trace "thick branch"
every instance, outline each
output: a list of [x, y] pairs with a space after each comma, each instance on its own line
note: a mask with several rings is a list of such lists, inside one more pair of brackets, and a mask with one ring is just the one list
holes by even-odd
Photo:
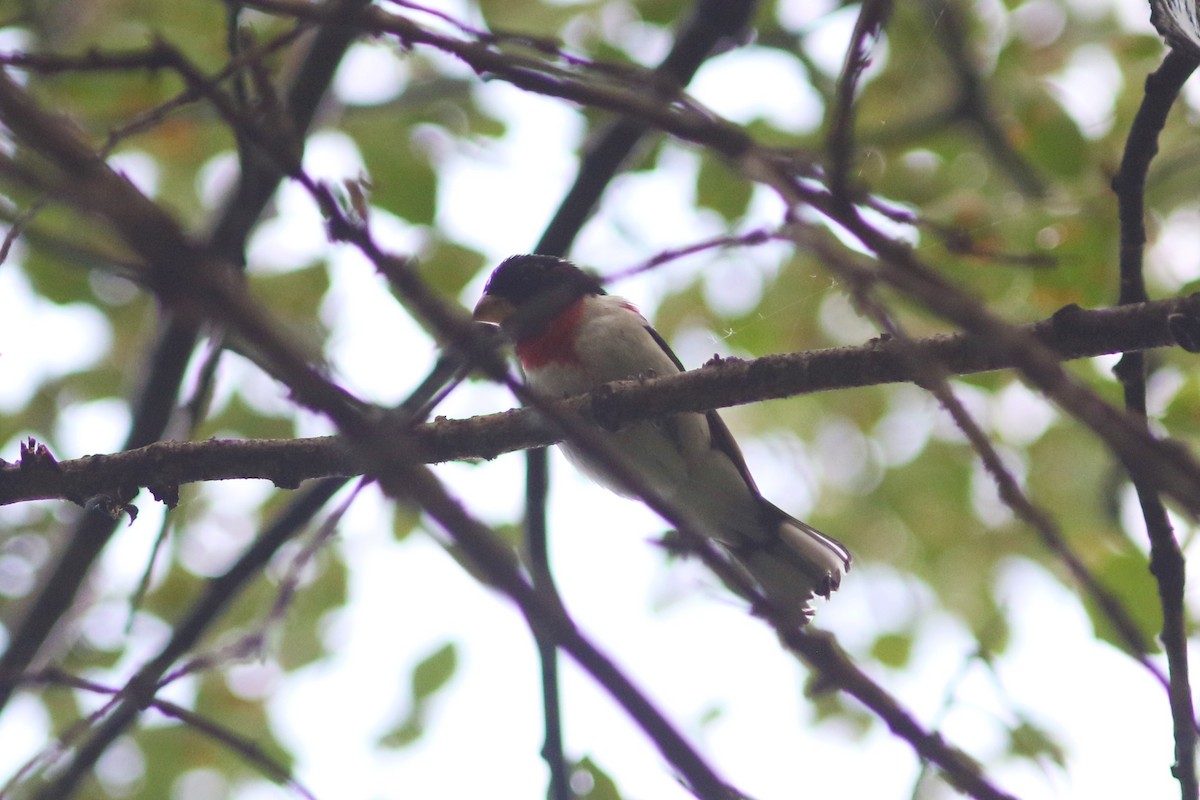
[[[579, 76], [587, 72], [580, 60], [572, 60], [570, 70], [542, 60], [499, 52], [486, 42], [468, 41], [433, 33], [405, 18], [382, 14], [371, 8], [359, 18], [371, 30], [393, 33], [412, 45], [428, 45], [458, 57], [476, 69], [533, 92], [639, 117], [683, 140], [696, 143], [728, 158], [749, 178], [773, 187], [791, 208], [809, 206], [840, 225], [880, 259], [880, 279], [961, 328], [976, 333], [1016, 365], [1026, 380], [1091, 429], [1126, 463], [1138, 465], [1139, 475], [1179, 502], [1189, 513], [1200, 514], [1200, 464], [1183, 448], [1156, 440], [1134, 421], [1062, 371], [1054, 355], [987, 310], [983, 304], [951, 284], [917, 258], [910, 246], [870, 223], [854, 207], [835, 202], [824, 188], [806, 178], [804, 159], [760, 148], [748, 133], [681, 97], [677, 103], [665, 104], [645, 92], [631, 93], [626, 84], [601, 83], [599, 72], [585, 81]], [[253, 7], [304, 17], [316, 14], [308, 4], [287, 0], [247, 0]], [[1183, 335], [1200, 342], [1195, 325], [1179, 326]], [[806, 228], [797, 226], [796, 243], [805, 247]]]
[[[611, 428], [677, 411], [699, 411], [831, 390], [918, 380], [911, 358], [936, 361], [953, 374], [970, 374], [1012, 367], [983, 339], [963, 334], [932, 337], [903, 344], [879, 339], [860, 346], [766, 356], [752, 361], [726, 359], [680, 375], [611, 384], [591, 394], [562, 402], [561, 407]], [[0, 504], [55, 498], [84, 503], [96, 497], [121, 494], [132, 487], [147, 487], [165, 498], [180, 484], [201, 481], [256, 478], [293, 488], [303, 479], [363, 474], [365, 463], [335, 437], [292, 440], [165, 442], [112, 455], [97, 455], [61, 462], [34, 457], [0, 467]], [[1200, 318], [1200, 294], [1189, 297], [1099, 310], [1085, 310], [1072, 306], [1023, 329], [1067, 360], [1172, 345], [1172, 318]], [[412, 441], [422, 461], [431, 462], [494, 457], [503, 453], [553, 444], [559, 436], [532, 411], [525, 409], [461, 420], [442, 420], [415, 428]]]

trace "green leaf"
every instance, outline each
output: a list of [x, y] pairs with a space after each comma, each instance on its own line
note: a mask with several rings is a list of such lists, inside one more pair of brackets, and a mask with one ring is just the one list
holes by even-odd
[[700, 716], [698, 720], [699, 727], [703, 728], [707, 727], [720, 720], [725, 716], [726, 709], [720, 705], [713, 705], [704, 711]]
[[876, 639], [871, 648], [871, 656], [884, 666], [899, 669], [907, 665], [911, 657], [913, 642], [911, 635], [904, 633], [888, 633], [880, 636]]
[[[1144, 555], [1129, 545], [1126, 550], [1110, 554], [1099, 567], [1093, 565], [1093, 570], [1102, 583], [1117, 599], [1140, 629], [1146, 642], [1153, 648], [1157, 641], [1156, 636], [1162, 625], [1161, 609], [1156, 585]], [[1124, 650], [1124, 643], [1109, 622], [1107, 616], [1085, 597], [1085, 607], [1092, 621], [1097, 636]]]
[[1044, 98], [1029, 109], [1024, 134], [1029, 138], [1027, 154], [1036, 167], [1052, 174], [1067, 178], [1078, 177], [1086, 165], [1089, 151], [1086, 141], [1073, 119], [1055, 103], [1048, 98]]
[[448, 683], [457, 668], [457, 650], [454, 642], [447, 642], [416, 665], [411, 678], [413, 699], [418, 703], [424, 702]]
[[1010, 750], [1014, 755], [1036, 761], [1048, 758], [1060, 767], [1066, 766], [1066, 754], [1061, 744], [1044, 729], [1025, 719], [1009, 732]]
[[414, 666], [411, 678], [412, 703], [410, 708], [400, 721], [379, 738], [380, 747], [397, 748], [409, 746], [422, 736], [425, 730], [425, 718], [430, 698], [448, 683], [457, 668], [457, 650], [454, 642], [447, 642]]
[[396, 749], [409, 746], [416, 742], [424, 733], [424, 723], [415, 713], [409, 715], [399, 724], [380, 737], [378, 741], [380, 746]]
[[734, 172], [720, 159], [713, 157], [702, 158], [697, 180], [696, 194], [698, 204], [716, 211], [729, 222], [741, 218], [745, 213], [753, 192], [753, 185], [740, 175]]
[[240, 395], [234, 394], [220, 412], [206, 420], [198, 433], [199, 437], [220, 435], [225, 436], [235, 435], [250, 438], [288, 438], [294, 435], [294, 420], [290, 417], [266, 416], [248, 404]]
[[321, 625], [313, 623], [322, 619], [328, 613], [345, 605], [347, 594], [347, 569], [334, 548], [327, 548], [316, 555], [302, 570], [313, 570], [313, 580], [300, 583], [291, 601], [291, 606], [287, 609], [285, 639], [276, 656], [285, 669], [295, 669], [324, 657], [327, 651]]
[[311, 325], [316, 316], [322, 300], [330, 285], [329, 276], [325, 264], [321, 263], [285, 272], [268, 274], [252, 273], [248, 279], [254, 294], [258, 297], [276, 313], [291, 321], [308, 320]]
[[490, 29], [506, 31], [518, 31], [550, 37], [556, 36], [566, 24], [580, 15], [580, 7], [576, 3], [560, 4], [547, 4], [533, 0], [484, 0], [478, 4]]
[[446, 240], [437, 242], [419, 261], [418, 268], [421, 275], [435, 291], [447, 298], [457, 297], [469, 281], [477, 274], [484, 264], [484, 257], [475, 250]]
[[420, 513], [410, 506], [398, 503], [394, 505], [392, 531], [394, 538], [398, 541], [405, 539], [417, 528], [420, 522]]
[[687, 5], [679, 0], [641, 0], [636, 5], [637, 11], [645, 22], [660, 25], [668, 25], [677, 21]]
[[[437, 176], [425, 154], [409, 150], [406, 158], [399, 157], [388, 159], [386, 167], [373, 173], [372, 183], [373, 187], [372, 197], [375, 202], [398, 216], [415, 224], [433, 224], [436, 209]], [[400, 146], [401, 151], [410, 149]]]
[[614, 780], [606, 773], [589, 757], [585, 757], [576, 764], [570, 781], [574, 796], [583, 800], [621, 800], [621, 795]]
[[33, 288], [39, 295], [60, 305], [90, 300], [92, 295], [88, 280], [88, 271], [77, 267], [64, 259], [62, 255], [40, 249], [32, 249], [24, 262], [24, 267], [30, 279]]
[[379, 108], [359, 109], [347, 121], [347, 130], [357, 143], [370, 175], [370, 203], [415, 224], [432, 224], [436, 213], [437, 177], [426, 153], [411, 144], [412, 120], [381, 117]]

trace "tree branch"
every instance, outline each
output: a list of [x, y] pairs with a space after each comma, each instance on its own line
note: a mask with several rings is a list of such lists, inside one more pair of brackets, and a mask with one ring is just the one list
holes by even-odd
[[[876, 340], [860, 346], [772, 355], [748, 361], [725, 359], [679, 375], [610, 384], [584, 396], [555, 403], [555, 407], [612, 428], [678, 411], [699, 411], [841, 389], [921, 380], [913, 360], [940, 363], [951, 374], [966, 375], [1014, 367], [985, 340], [964, 333], [909, 341]], [[40, 499], [67, 499], [82, 505], [95, 498], [124, 496], [135, 487], [147, 488], [165, 500], [179, 484], [212, 480], [265, 479], [287, 489], [314, 477], [363, 475], [367, 464], [341, 439], [328, 437], [290, 440], [163, 442], [111, 455], [95, 455], [59, 462], [32, 454], [0, 467], [0, 505]], [[1068, 307], [1048, 319], [1020, 328], [1066, 360], [1173, 345], [1171, 320], [1181, 315], [1200, 319], [1200, 295], [1097, 310]], [[503, 453], [555, 444], [561, 437], [532, 410], [523, 409], [459, 420], [444, 419], [412, 429], [413, 457], [427, 463], [495, 457]]]
[[[1197, 735], [1189, 676], [1186, 609], [1184, 603], [1185, 561], [1160, 494], [1133, 464], [1125, 464], [1136, 490], [1151, 546], [1150, 569], [1156, 579], [1163, 615], [1161, 639], [1166, 652], [1170, 677], [1168, 692], [1174, 729], [1175, 751], [1174, 775], [1179, 782], [1183, 800], [1195, 800], [1200, 794], [1196, 768]], [[1184, 83], [1194, 72], [1199, 62], [1191, 50], [1171, 50], [1158, 70], [1147, 78], [1144, 97], [1130, 130], [1120, 168], [1111, 185], [1117, 197], [1121, 230], [1119, 304], [1138, 303], [1148, 300], [1143, 273], [1143, 250], [1146, 239], [1144, 220], [1144, 189], [1149, 166], [1158, 151], [1158, 136]], [[1126, 352], [1114, 371], [1123, 384], [1126, 409], [1146, 423], [1146, 359], [1142, 352]], [[1181, 320], [1174, 324], [1181, 329], [1189, 327]]]
[[[103, 514], [89, 513], [76, 520], [69, 543], [31, 606], [31, 613], [15, 628], [9, 645], [0, 657], [0, 673], [26, 670], [58, 620], [67, 612], [89, 569], [114, 531], [114, 520]], [[166, 314], [159, 322], [159, 332], [147, 354], [141, 386], [131, 402], [133, 417], [124, 447], [137, 448], [158, 440], [165, 433], [177, 405], [183, 378], [199, 334], [192, 314]], [[366, 0], [335, 0], [322, 6], [327, 12], [290, 95], [291, 129], [301, 136], [311, 123], [317, 105], [353, 35], [339, 20], [346, 10], [363, 4]], [[237, 190], [225, 207], [208, 241], [210, 251], [224, 255], [232, 263], [240, 263], [247, 236], [282, 178], [282, 172], [262, 167], [254, 171], [244, 164]], [[13, 686], [0, 678], [0, 712], [11, 696]], [[74, 156], [98, 161], [94, 153], [85, 152]], [[120, 502], [133, 499], [131, 494]], [[68, 151], [76, 148], [68, 143]]]
[[[515, 601], [536, 626], [579, 660], [621, 702], [700, 796], [727, 796], [729, 789], [601, 654], [595, 653], [559, 609], [526, 582], [509, 552], [442, 490], [430, 474], [412, 463], [422, 448], [407, 432], [397, 430], [310, 368], [304, 358], [215, 267], [219, 260], [187, 241], [169, 218], [129, 187], [98, 170], [62, 137], [38, 138], [48, 122], [20, 99], [17, 88], [0, 79], [0, 114], [18, 120], [18, 138], [40, 148], [62, 173], [50, 186], [72, 203], [107, 220], [145, 260], [146, 282], [171, 306], [189, 314], [228, 325], [250, 345], [249, 352], [264, 369], [290, 385], [298, 402], [327, 413], [344, 431], [351, 446], [364, 458], [365, 472], [379, 476], [386, 491], [397, 500], [418, 504], [449, 532], [478, 569]], [[693, 107], [659, 105], [656, 110], [644, 105], [636, 109], [652, 120], [734, 157], [754, 143], [737, 127], [717, 123]], [[65, 795], [117, 733], [134, 720], [151, 687], [137, 679], [127, 687], [120, 717], [116, 712], [82, 749], [45, 796]], [[1012, 341], [1018, 330], [989, 319], [975, 343], [984, 370], [1013, 365], [1010, 360], [1031, 359], [1024, 332], [1018, 347]], [[508, 62], [506, 75], [516, 82], [613, 107], [626, 102], [629, 94], [562, 81], [561, 75], [523, 73], [520, 67]], [[819, 385], [821, 376], [809, 376], [810, 365], [790, 373], [772, 359], [721, 364], [742, 375], [743, 383], [760, 380], [784, 397], [797, 392], [786, 387], [800, 375]], [[962, 756], [915, 725], [899, 734], [946, 769], [951, 771]], [[593, 417], [610, 425], [623, 408], [640, 387], [633, 383], [627, 394], [613, 390], [587, 399]], [[908, 267], [900, 252], [852, 222], [848, 228], [888, 259]], [[749, 402], [742, 386], [720, 386], [721, 403]], [[1058, 314], [1051, 323], [1068, 331], [1087, 313], [1077, 310]], [[480, 51], [479, 63], [506, 64], [494, 51]], [[1039, 351], [1035, 374], [1046, 384], [1045, 355]], [[691, 408], [681, 399], [677, 409], [647, 409], [648, 414]], [[1004, 796], [986, 785], [978, 790], [980, 796]], [[822, 673], [844, 687], [849, 676]], [[887, 367], [887, 342], [875, 345]], [[883, 369], [871, 373], [873, 382], [888, 380]], [[895, 702], [881, 699], [891, 715]], [[894, 357], [889, 368], [904, 373]], [[756, 166], [769, 164], [760, 152]], [[1194, 482], [1194, 474], [1180, 480]], [[1185, 473], [1194, 472], [1185, 461]]]
[[[484, 41], [470, 41], [430, 31], [411, 20], [370, 8], [363, 12], [360, 21], [369, 30], [392, 33], [411, 44], [427, 45], [458, 57], [478, 71], [491, 74], [524, 89], [638, 117], [683, 140], [702, 145], [728, 158], [743, 174], [776, 190], [792, 210], [808, 206], [843, 227], [880, 259], [879, 278], [948, 321], [980, 336], [1006, 361], [1015, 365], [1028, 381], [1089, 428], [1128, 464], [1137, 464], [1142, 477], [1170, 495], [1193, 514], [1200, 514], [1200, 464], [1184, 448], [1152, 438], [1127, 415], [1063, 372], [1054, 355], [921, 262], [908, 244], [869, 223], [855, 207], [838, 202], [806, 173], [806, 163], [794, 153], [781, 153], [759, 146], [745, 130], [722, 119], [681, 95], [675, 103], [665, 104], [645, 91], [635, 93], [625, 84], [612, 83], [612, 74], [576, 59], [565, 68], [548, 60], [501, 52]], [[308, 5], [290, 0], [252, 0], [247, 4], [273, 12], [303, 17], [322, 16]], [[812, 231], [797, 225], [794, 241], [802, 247]]]
[[[36, 108], [16, 85], [0, 76], [0, 114], [20, 138], [38, 149], [59, 174], [46, 176], [48, 190], [106, 221], [144, 261], [145, 284], [154, 289], [163, 302], [226, 327], [246, 344], [246, 352], [261, 368], [287, 385], [298, 403], [326, 414], [338, 427], [391, 498], [420, 507], [450, 535], [478, 573], [513, 600], [534, 626], [580, 663], [620, 703], [699, 798], [722, 800], [738, 796], [625, 675], [578, 631], [556, 601], [537, 591], [522, 573], [511, 550], [452, 499], [429, 471], [414, 462], [420, 449], [407, 429], [389, 416], [362, 403], [311, 366], [296, 345], [227, 275], [208, 254], [194, 247], [169, 216], [102, 164], [88, 157], [86, 148], [55, 118]], [[157, 677], [200, 631], [199, 606], [188, 616], [198, 624], [178, 627], [171, 643], [124, 687], [118, 704], [39, 797], [58, 800], [68, 797], [107, 746], [134, 722], [156, 688]], [[495, 361], [463, 316], [434, 296], [405, 263], [378, 250], [365, 230], [355, 230], [343, 217], [331, 219], [331, 231], [360, 247], [436, 331], [495, 374]], [[978, 797], [1006, 798], [977, 772], [958, 768], [966, 756], [915, 726], [900, 734]], [[542, 403], [541, 411], [612, 463], [617, 454], [579, 420]], [[754, 373], [780, 389], [790, 376], [772, 372], [768, 359], [760, 362]], [[646, 501], [670, 519], [690, 521], [684, 510], [665, 508], [661, 496], [650, 492]], [[592, 397], [593, 411], [601, 421], [620, 411], [615, 402]], [[259, 564], [276, 544], [262, 538], [251, 547]], [[219, 608], [230, 600], [212, 586], [204, 604]], [[501, 368], [500, 375], [523, 398], [538, 401], [519, 385], [510, 383]], [[844, 686], [844, 675], [821, 673], [830, 685]], [[903, 714], [891, 696], [877, 695], [877, 701]], [[716, 547], [705, 540], [697, 551], [711, 555]], [[731, 370], [748, 366], [743, 362], [727, 362]]]
[[[600, 130], [586, 149], [573, 184], [541, 236], [534, 252], [565, 257], [575, 238], [606, 188], [651, 128], [639, 118], [619, 117]], [[746, 30], [758, 5], [757, 0], [698, 0], [682, 23], [670, 51], [655, 71], [676, 89], [687, 85], [703, 62], [718, 49], [722, 42], [736, 38]], [[546, 503], [549, 492], [549, 473], [545, 448], [533, 448], [526, 452], [525, 546], [535, 587], [557, 596], [549, 561]], [[556, 646], [534, 629], [543, 674], [543, 702], [546, 733], [543, 755], [551, 770], [550, 800], [567, 800], [571, 794], [562, 746]]]
[[854, 130], [855, 114], [854, 100], [863, 74], [870, 63], [870, 52], [892, 11], [892, 0], [866, 0], [855, 22], [855, 27], [836, 86], [836, 100], [829, 113], [829, 129], [826, 136], [826, 147], [829, 154], [829, 188], [834, 197], [847, 202], [851, 202], [849, 172], [854, 152], [855, 134]]
[[[150, 705], [165, 716], [176, 719], [242, 758], [247, 764], [278, 784], [289, 788], [307, 800], [316, 800], [315, 796], [294, 776], [288, 766], [278, 761], [261, 748], [258, 743], [233, 729], [177, 704], [160, 698], [152, 698]], [[101, 695], [114, 696], [119, 695], [120, 690], [49, 667], [37, 673], [28, 673], [15, 677], [16, 682], [26, 686], [37, 685], [64, 686]], [[0, 794], [12, 786], [0, 787]], [[69, 743], [59, 741], [64, 747]]]

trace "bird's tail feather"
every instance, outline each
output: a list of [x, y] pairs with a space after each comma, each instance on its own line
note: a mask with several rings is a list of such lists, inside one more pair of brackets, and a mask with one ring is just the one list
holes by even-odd
[[760, 589], [778, 620], [795, 627], [806, 625], [813, 615], [812, 599], [817, 595], [828, 598], [839, 586], [842, 576], [851, 566], [851, 556], [842, 544], [811, 527], [780, 512], [782, 516], [774, 534], [760, 541], [747, 542], [731, 551]]

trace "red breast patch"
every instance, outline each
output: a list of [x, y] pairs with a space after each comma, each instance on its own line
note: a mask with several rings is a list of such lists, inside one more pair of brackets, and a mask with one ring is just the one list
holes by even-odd
[[583, 314], [585, 298], [580, 298], [562, 311], [543, 331], [518, 343], [515, 349], [523, 368], [527, 371], [539, 368], [551, 363], [576, 363], [578, 359], [575, 344], [578, 324]]

